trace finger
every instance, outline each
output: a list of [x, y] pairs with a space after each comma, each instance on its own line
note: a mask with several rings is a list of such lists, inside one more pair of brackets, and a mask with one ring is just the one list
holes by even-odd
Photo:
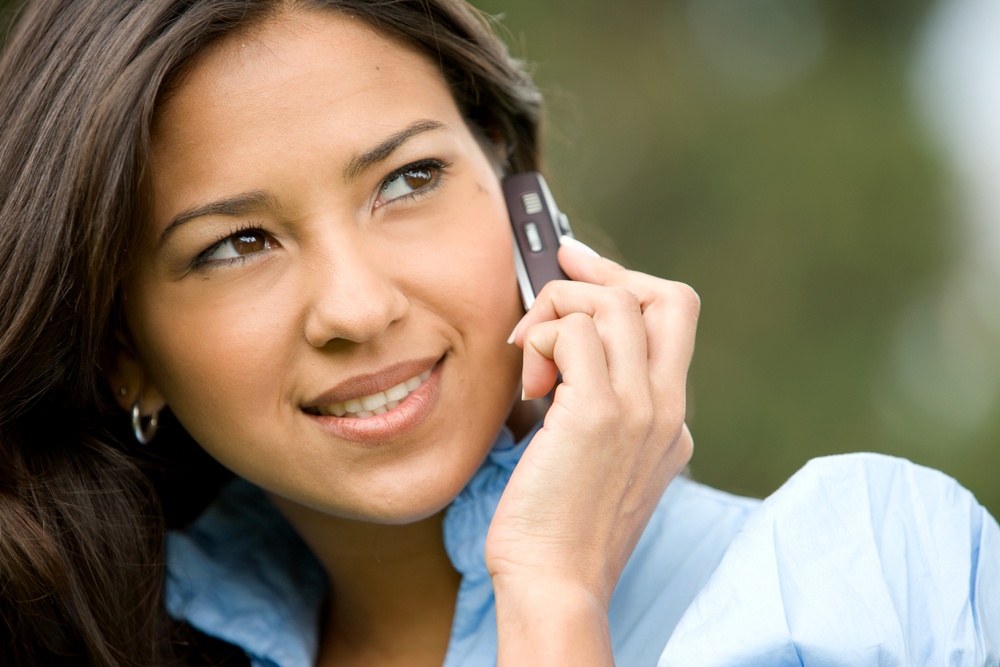
[[[571, 237], [565, 236], [560, 238], [561, 243], [557, 257], [564, 270], [567, 266], [567, 261], [574, 262], [579, 261], [579, 257], [585, 258], [584, 266], [589, 262], [603, 259], [594, 251], [584, 244]], [[519, 334], [527, 325], [538, 320], [533, 318], [530, 308], [511, 332], [508, 343], [520, 342]], [[579, 276], [569, 275], [571, 279], [594, 284], [603, 285], [604, 281], [592, 279], [589, 280]], [[622, 267], [608, 260], [602, 260], [615, 266]], [[566, 257], [577, 257], [568, 261]], [[526, 320], [530, 323], [525, 325]]]
[[620, 286], [632, 292], [638, 300], [643, 317], [646, 334], [646, 346], [652, 385], [659, 396], [666, 391], [682, 391], [693, 353], [697, 321], [700, 313], [700, 300], [696, 292], [686, 284], [661, 279], [642, 273], [628, 270], [613, 261], [576, 250], [573, 245], [563, 245], [559, 251], [559, 260], [567, 275], [574, 280], [607, 286]]
[[581, 313], [572, 313], [563, 318], [542, 322], [528, 328], [524, 335], [524, 358], [522, 374], [522, 383], [525, 399], [536, 398], [547, 394], [554, 385], [559, 371], [563, 372], [563, 384], [571, 388], [579, 388], [605, 395], [611, 391], [603, 341], [592, 318]]
[[[616, 392], [634, 394], [640, 387], [640, 380], [648, 376], [646, 341], [646, 330], [638, 300], [632, 292], [622, 287], [600, 287], [582, 282], [554, 281], [546, 285], [525, 317], [518, 333], [537, 324], [566, 317], [575, 313], [586, 315], [593, 319], [601, 340], [611, 383]], [[648, 395], [648, 384], [641, 383]], [[560, 366], [560, 370], [565, 373], [566, 369]]]
[[587, 246], [573, 238], [563, 236], [557, 255], [559, 263], [568, 276], [573, 280], [600, 285], [620, 284], [615, 276], [629, 271], [616, 262], [599, 255]]
[[643, 319], [647, 333], [647, 352], [650, 371], [650, 383], [655, 396], [671, 400], [683, 396], [686, 390], [686, 381], [694, 351], [697, 322], [700, 311], [700, 300], [694, 290], [682, 283], [654, 279], [658, 284], [649, 287], [649, 292], [641, 292], [639, 299], [643, 307]]
[[700, 312], [700, 298], [691, 287], [683, 283], [656, 278], [642, 273], [624, 270], [611, 273], [608, 285], [620, 285], [636, 296], [642, 316], [647, 338], [647, 352], [651, 368], [681, 376], [686, 375], [694, 348], [697, 323]]

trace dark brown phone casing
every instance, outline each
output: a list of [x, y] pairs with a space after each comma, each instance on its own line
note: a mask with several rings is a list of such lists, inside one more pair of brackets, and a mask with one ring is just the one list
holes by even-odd
[[556, 261], [561, 235], [573, 236], [567, 217], [558, 210], [553, 197], [542, 175], [536, 172], [524, 172], [503, 177], [502, 185], [514, 238], [515, 266], [523, 303], [526, 309], [530, 308], [537, 294], [549, 280], [569, 280]]

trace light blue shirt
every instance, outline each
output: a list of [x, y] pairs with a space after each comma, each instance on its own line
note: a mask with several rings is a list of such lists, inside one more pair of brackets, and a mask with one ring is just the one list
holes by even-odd
[[1000, 527], [968, 491], [944, 474], [898, 459], [872, 454], [857, 454], [812, 460], [746, 520], [713, 577], [688, 610], [659, 661], [659, 667], [794, 667], [900, 667], [909, 666], [976, 667], [1000, 665]]
[[[813, 461], [764, 503], [719, 492], [682, 477], [670, 484], [619, 581], [608, 613], [617, 665], [629, 666], [790, 665], [949, 665], [997, 665], [1000, 642], [1000, 528], [967, 492], [945, 476], [901, 460], [874, 455], [854, 455]], [[319, 612], [327, 589], [323, 572], [310, 552], [257, 487], [236, 480], [187, 531], [168, 535], [167, 607], [173, 616], [245, 650], [255, 667], [313, 667], [317, 653]], [[483, 556], [486, 532], [503, 490], [529, 439], [516, 445], [508, 431], [502, 431], [482, 468], [445, 513], [444, 536], [447, 553], [462, 577], [445, 667], [495, 665], [497, 640], [493, 593]]]

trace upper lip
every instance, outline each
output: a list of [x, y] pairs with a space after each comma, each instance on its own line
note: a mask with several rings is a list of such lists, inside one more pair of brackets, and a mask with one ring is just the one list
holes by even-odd
[[424, 372], [432, 368], [437, 364], [441, 357], [430, 357], [399, 362], [374, 372], [356, 375], [341, 382], [316, 397], [301, 407], [306, 408], [311, 408], [345, 402], [350, 399], [375, 394], [384, 391]]

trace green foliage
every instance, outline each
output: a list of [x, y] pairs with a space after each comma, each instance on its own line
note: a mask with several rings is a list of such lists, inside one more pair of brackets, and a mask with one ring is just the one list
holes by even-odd
[[766, 495], [811, 457], [856, 450], [883, 451], [942, 469], [967, 485], [994, 514], [1000, 513], [1000, 492], [987, 473], [997, 456], [998, 419], [961, 433], [925, 428], [915, 407], [888, 420], [882, 410], [897, 327], [916, 298], [939, 284], [956, 259], [948, 175], [916, 117], [907, 80], [916, 35], [929, 2], [828, 2], [821, 5], [823, 54], [792, 81], [777, 89], [754, 91], [720, 75], [694, 39], [688, 2], [565, 0], [491, 0], [477, 3], [486, 11], [502, 15], [516, 52], [534, 63], [536, 76], [549, 98], [547, 140], [550, 181], [582, 237], [605, 252], [617, 253], [632, 267], [692, 284], [704, 300], [697, 352], [691, 375], [691, 424], [696, 440], [694, 476], [730, 491]]
[[[822, 53], [783, 85], [757, 89], [707, 57], [690, 24], [692, 0], [480, 0], [475, 4], [502, 19], [514, 51], [531, 62], [549, 103], [546, 138], [550, 182], [583, 240], [641, 270], [690, 283], [704, 299], [697, 354], [691, 374], [691, 423], [697, 445], [693, 467], [697, 478], [732, 491], [764, 496], [812, 456], [867, 449], [905, 456], [940, 469], [962, 481], [996, 515], [1000, 515], [1000, 489], [992, 480], [1000, 433], [1000, 404], [992, 405], [992, 416], [957, 431], [899, 400], [888, 370], [900, 344], [894, 334], [915, 303], [939, 287], [958, 261], [949, 176], [929, 145], [913, 110], [907, 78], [915, 37], [930, 3], [926, 0], [844, 0], [813, 3], [821, 19]], [[796, 7], [787, 0], [756, 0], [761, 7]], [[14, 2], [0, 0], [0, 12], [8, 13]], [[1000, 374], [1000, 362], [979, 371]], [[771, 57], [794, 40], [762, 54]], [[898, 403], [888, 416], [885, 404]]]

